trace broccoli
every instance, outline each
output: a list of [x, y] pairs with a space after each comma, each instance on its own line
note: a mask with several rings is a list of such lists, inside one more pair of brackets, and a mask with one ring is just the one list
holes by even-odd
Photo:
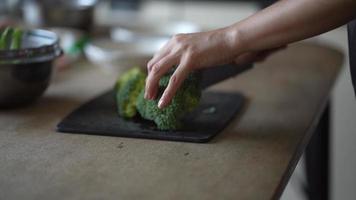
[[170, 105], [163, 109], [158, 109], [157, 103], [168, 84], [173, 71], [163, 76], [159, 82], [159, 93], [156, 100], [146, 100], [144, 97], [144, 89], [146, 74], [136, 67], [122, 75], [118, 80], [116, 86], [116, 95], [119, 113], [119, 115], [127, 119], [134, 117], [138, 112], [143, 119], [154, 121], [158, 129], [163, 130], [175, 130], [183, 127], [180, 120], [187, 112], [191, 111], [199, 104], [201, 93], [199, 81], [200, 81], [200, 77], [195, 73], [190, 74], [176, 94], [172, 100]]
[[141, 91], [144, 87], [145, 83], [146, 74], [143, 72], [138, 68], [133, 68], [121, 76], [118, 80], [115, 87], [116, 89], [116, 98], [118, 109], [119, 115], [125, 118], [131, 118], [135, 116], [137, 111], [136, 110], [136, 101]]
[[174, 130], [178, 129], [182, 127], [180, 120], [182, 116], [188, 112], [193, 110], [199, 103], [201, 92], [199, 85], [199, 79], [198, 75], [194, 73], [189, 75], [187, 79], [183, 83], [181, 87], [173, 98], [170, 105], [163, 109], [159, 109], [157, 105], [160, 98], [164, 90], [167, 86], [172, 73], [170, 73], [161, 78], [159, 85], [159, 92], [157, 100], [148, 100], [144, 99], [144, 90], [142, 90], [137, 100], [137, 110], [140, 114], [142, 118], [154, 121], [158, 129], [163, 130]]

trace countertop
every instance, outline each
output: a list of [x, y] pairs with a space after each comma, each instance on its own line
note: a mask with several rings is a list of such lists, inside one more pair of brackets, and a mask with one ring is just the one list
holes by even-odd
[[56, 124], [75, 108], [112, 87], [116, 77], [112, 75], [105, 75], [96, 68], [85, 62], [80, 63], [74, 68], [59, 75], [43, 97], [36, 103], [30, 107], [13, 110], [0, 111], [0, 199], [188, 199], [277, 199], [283, 190], [312, 133], [318, 118], [323, 110], [344, 58], [339, 51], [309, 43], [299, 43], [290, 46], [286, 49], [273, 55], [266, 61], [255, 66], [252, 70], [214, 86], [211, 90], [237, 91], [242, 92], [249, 100], [245, 108], [228, 127], [208, 144], [200, 144], [124, 138], [67, 134], [55, 132]]

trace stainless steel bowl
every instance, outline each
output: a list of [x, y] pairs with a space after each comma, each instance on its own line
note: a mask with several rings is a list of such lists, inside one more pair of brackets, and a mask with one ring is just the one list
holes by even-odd
[[88, 31], [90, 30], [93, 24], [94, 14], [94, 7], [97, 1], [95, 0], [49, 0], [43, 1], [40, 6], [43, 19], [45, 26], [68, 27], [75, 28], [83, 30]]
[[86, 31], [90, 30], [92, 26], [94, 18], [94, 7], [98, 0], [43, 0], [39, 1], [23, 1], [23, 7], [22, 12], [25, 23], [37, 27], [37, 26], [58, 27], [67, 27], [79, 29]]
[[62, 54], [62, 51], [59, 46], [59, 40], [56, 34], [43, 30], [34, 30], [30, 31], [26, 31], [23, 37], [23, 48], [19, 50], [0, 50], [0, 108], [11, 108], [28, 104], [40, 97], [49, 85], [51, 76], [53, 60]]

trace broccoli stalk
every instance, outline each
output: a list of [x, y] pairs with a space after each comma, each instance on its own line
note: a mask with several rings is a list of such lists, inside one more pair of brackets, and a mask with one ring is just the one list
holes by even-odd
[[159, 93], [156, 100], [148, 100], [144, 98], [144, 80], [146, 76], [141, 74], [144, 72], [138, 72], [136, 67], [125, 74], [118, 80], [117, 87], [117, 100], [120, 117], [129, 118], [135, 116], [137, 110], [140, 115], [143, 119], [154, 121], [158, 129], [163, 130], [175, 130], [183, 127], [182, 126], [180, 119], [188, 112], [192, 111], [199, 103], [201, 95], [201, 91], [199, 87], [199, 83], [200, 79], [197, 73], [191, 73], [183, 83], [181, 87], [173, 98], [170, 105], [169, 105], [163, 109], [159, 109], [157, 105], [162, 94], [169, 82], [172, 72], [162, 77], [159, 83]]

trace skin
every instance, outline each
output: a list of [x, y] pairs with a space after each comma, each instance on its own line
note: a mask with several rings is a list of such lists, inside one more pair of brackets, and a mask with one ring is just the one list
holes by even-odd
[[2, 29], [8, 26], [14, 25], [12, 24], [14, 23], [8, 20], [0, 20], [0, 29]]
[[356, 17], [356, 0], [281, 0], [269, 7], [260, 11], [248, 18], [230, 26], [215, 30], [189, 34], [180, 34], [173, 36], [169, 42], [158, 52], [154, 56], [147, 65], [148, 75], [146, 80], [145, 99], [155, 99], [157, 95], [159, 79], [174, 66], [178, 66], [172, 76], [168, 86], [162, 96], [157, 106], [163, 108], [168, 105], [178, 89], [189, 73], [194, 70], [223, 64], [232, 63], [241, 64], [239, 63], [250, 62], [262, 59], [271, 53], [286, 46], [287, 44], [301, 40], [326, 32], [344, 24]]

